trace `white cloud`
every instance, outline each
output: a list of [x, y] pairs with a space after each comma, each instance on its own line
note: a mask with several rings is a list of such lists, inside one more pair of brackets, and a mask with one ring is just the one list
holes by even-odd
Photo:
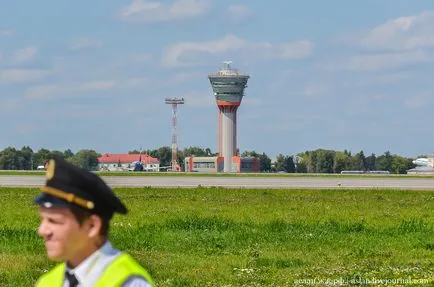
[[95, 91], [106, 90], [114, 87], [117, 84], [113, 81], [93, 81], [91, 82], [86, 82], [77, 86], [75, 89], [78, 91], [86, 91], [84, 92], [91, 91]]
[[249, 7], [245, 5], [235, 4], [234, 5], [230, 5], [228, 8], [228, 12], [231, 19], [238, 22], [241, 21], [242, 21], [253, 16], [253, 10]]
[[369, 74], [362, 77], [352, 77], [351, 80], [341, 81], [339, 86], [343, 88], [356, 88], [358, 89], [366, 87], [379, 86], [392, 86], [396, 84], [402, 83], [406, 83], [410, 82], [415, 79], [418, 75], [418, 73], [414, 71], [401, 71], [381, 70], [383, 71], [374, 72]]
[[408, 108], [419, 108], [428, 106], [432, 100], [431, 99], [432, 97], [430, 93], [420, 93], [418, 94], [413, 95], [410, 97], [406, 97], [404, 101], [405, 106]]
[[13, 98], [11, 99], [6, 99], [2, 100], [2, 104], [0, 106], [0, 110], [3, 112], [7, 112], [9, 111], [14, 110], [20, 107], [20, 100], [17, 98]]
[[305, 97], [310, 98], [320, 98], [326, 96], [330, 93], [330, 85], [324, 82], [310, 82], [303, 88], [302, 93]]
[[207, 107], [214, 106], [216, 105], [215, 100], [212, 96], [209, 96], [209, 91], [206, 91], [202, 92], [190, 92], [185, 94], [181, 97], [185, 99], [185, 103], [192, 107]]
[[25, 98], [32, 99], [44, 99], [48, 98], [62, 90], [60, 85], [52, 84], [50, 85], [41, 85], [32, 87], [27, 89], [24, 94]]
[[418, 63], [419, 64], [433, 62], [434, 56], [430, 48], [434, 48], [434, 35], [432, 32], [434, 29], [434, 11], [425, 11], [418, 14], [391, 19], [373, 28], [353, 33], [349, 35], [341, 37], [341, 41], [347, 44], [362, 48], [364, 52], [337, 63], [336, 62], [326, 65], [328, 70], [339, 70], [368, 71], [394, 69]]
[[13, 35], [13, 31], [12, 30], [4, 29], [2, 30], [0, 30], [0, 37], [5, 37]]
[[344, 41], [367, 49], [384, 49], [398, 51], [416, 49], [434, 46], [434, 35], [432, 32], [434, 28], [434, 11], [426, 11], [416, 15], [401, 17], [390, 20], [372, 29], [354, 34], [345, 38]]
[[183, 55], [192, 52], [203, 52], [211, 54], [222, 53], [233, 50], [237, 50], [242, 48], [246, 46], [246, 42], [245, 40], [232, 35], [228, 35], [224, 37], [224, 38], [212, 41], [200, 42], [183, 42], [172, 45], [168, 47], [164, 53], [162, 61], [164, 66], [175, 66], [179, 65], [181, 66], [189, 63], [183, 63], [180, 59]]
[[134, 62], [139, 62], [144, 63], [152, 61], [153, 57], [152, 54], [148, 53], [136, 53], [132, 55], [131, 56], [131, 60], [136, 61]]
[[306, 126], [317, 126], [317, 122], [326, 123], [326, 118], [319, 114], [309, 114], [309, 116], [303, 115], [299, 115], [296, 113], [276, 113], [273, 118], [273, 123], [267, 122], [262, 122], [262, 129], [266, 132], [278, 133], [283, 132], [288, 132], [301, 131], [306, 130]]
[[102, 41], [98, 39], [95, 39], [87, 37], [82, 37], [84, 38], [80, 38], [73, 41], [70, 47], [71, 50], [79, 50], [89, 48], [97, 48], [102, 46]]
[[125, 55], [120, 57], [116, 60], [114, 61], [113, 66], [119, 69], [127, 68], [130, 69], [134, 66], [137, 65], [142, 66], [146, 64], [146, 65], [150, 65], [153, 61], [154, 57], [152, 54], [143, 52], [144, 53], [134, 53]]
[[[385, 74], [376, 76], [375, 78], [371, 79], [371, 83], [370, 84], [392, 84], [394, 83], [407, 81], [415, 77], [415, 76], [414, 72], [406, 71], [398, 71], [400, 72], [396, 72], [392, 73], [388, 72]], [[369, 79], [367, 79], [368, 81], [367, 82], [369, 83]]]
[[129, 5], [125, 7], [121, 10], [121, 15], [126, 17], [139, 13], [145, 13], [151, 11], [153, 11], [159, 9], [162, 5], [161, 3], [155, 2], [148, 2], [140, 0], [133, 0], [133, 2]]
[[93, 92], [105, 90], [115, 87], [116, 83], [113, 81], [106, 81], [103, 80], [99, 81], [92, 81], [80, 83], [53, 84], [51, 84], [34, 86], [27, 89], [24, 93], [24, 97], [30, 99], [43, 100], [55, 97], [63, 97], [67, 94], [70, 95], [75, 92]]
[[277, 55], [278, 58], [289, 59], [295, 59], [304, 58], [310, 55], [313, 51], [314, 47], [313, 43], [312, 43], [308, 41], [296, 41], [296, 42], [277, 44], [279, 45], [272, 45], [271, 49], [273, 50], [276, 49]]
[[24, 92], [24, 97], [28, 99], [39, 100], [44, 100], [53, 98], [80, 97], [82, 94], [88, 97], [90, 93], [115, 89], [130, 89], [139, 88], [148, 83], [148, 80], [144, 78], [130, 78], [128, 79], [116, 81], [112, 80], [101, 80], [82, 82], [73, 82], [53, 84], [36, 85], [29, 88]]
[[[308, 56], [312, 53], [314, 45], [308, 41], [302, 41], [287, 43], [282, 43], [274, 44], [266, 42], [250, 42], [234, 35], [229, 34], [220, 39], [210, 41], [196, 42], [182, 42], [169, 46], [165, 51], [163, 55], [162, 62], [163, 66], [178, 66], [193, 65], [195, 64], [194, 60], [198, 53], [215, 54], [223, 54], [229, 52], [241, 52], [240, 57], [249, 57], [252, 59], [271, 59], [275, 58], [286, 59], [293, 59], [304, 58]], [[194, 58], [187, 61], [182, 59], [186, 57]]]
[[[391, 70], [414, 64], [421, 64], [434, 61], [434, 55], [427, 52], [418, 48], [418, 50], [383, 52], [367, 53], [351, 56], [345, 59], [337, 60], [320, 65], [320, 68], [329, 71], [339, 71], [343, 70], [350, 71], [372, 71]], [[389, 79], [389, 83], [392, 81], [397, 79]], [[386, 78], [383, 82], [387, 82]]]
[[150, 80], [148, 78], [142, 77], [132, 77], [134, 78], [130, 78], [124, 81], [119, 85], [123, 87], [124, 88], [139, 88], [148, 86], [150, 84]]
[[12, 62], [15, 63], [23, 63], [32, 60], [36, 55], [38, 51], [38, 48], [34, 46], [30, 46], [25, 48], [14, 51], [12, 57]]
[[10, 84], [17, 83], [31, 82], [39, 80], [48, 75], [53, 73], [54, 71], [53, 70], [33, 69], [23, 69], [16, 68], [12, 69], [6, 69], [0, 70], [0, 83]]
[[434, 58], [427, 53], [421, 50], [416, 50], [412, 51], [395, 52], [387, 53], [380, 53], [364, 55], [358, 55], [351, 57], [345, 65], [344, 69], [361, 71], [374, 70], [393, 69], [408, 64], [420, 62], [432, 61]]
[[145, 22], [149, 23], [156, 22], [165, 22], [184, 19], [194, 18], [205, 14], [210, 11], [212, 4], [212, 0], [176, 0], [171, 4], [167, 4], [159, 2], [153, 2], [145, 0], [134, 0], [131, 4], [121, 9], [120, 14], [122, 20], [136, 22]]
[[434, 47], [434, 35], [432, 32], [434, 29], [434, 11], [425, 11], [420, 14], [395, 18], [387, 21], [373, 28], [364, 30], [340, 37], [339, 41], [362, 49], [356, 55], [324, 64], [322, 68], [329, 71], [343, 70], [358, 71], [372, 71], [389, 70], [405, 67], [416, 64], [431, 63], [434, 59], [434, 55], [430, 49]]
[[188, 82], [189, 81], [197, 79], [203, 79], [204, 76], [203, 71], [193, 71], [191, 72], [183, 72], [177, 73], [173, 75], [169, 78], [167, 79], [169, 84], [176, 85]]

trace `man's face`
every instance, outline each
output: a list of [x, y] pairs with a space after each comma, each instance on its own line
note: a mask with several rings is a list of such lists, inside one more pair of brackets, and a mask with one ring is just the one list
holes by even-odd
[[75, 256], [88, 245], [88, 230], [86, 221], [80, 225], [71, 211], [67, 208], [51, 208], [39, 207], [39, 213], [41, 218], [41, 222], [37, 233], [43, 238], [47, 252], [48, 257], [53, 260], [60, 261], [64, 261], [69, 260]]

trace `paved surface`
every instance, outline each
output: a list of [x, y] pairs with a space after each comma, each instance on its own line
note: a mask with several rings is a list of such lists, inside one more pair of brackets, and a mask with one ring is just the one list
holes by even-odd
[[[187, 177], [176, 176], [172, 177], [168, 176], [124, 176], [106, 176], [102, 178], [112, 187], [141, 187], [145, 186], [158, 187], [186, 187], [209, 186], [232, 187], [237, 188], [241, 187], [246, 188], [309, 188], [313, 189], [326, 188], [383, 188], [410, 189], [427, 189], [434, 190], [434, 178], [407, 178], [403, 177], [397, 178], [328, 178], [300, 177], [231, 177], [203, 177], [185, 176]], [[45, 181], [44, 176], [14, 176], [0, 175], [0, 186], [17, 187], [37, 187], [43, 185]]]

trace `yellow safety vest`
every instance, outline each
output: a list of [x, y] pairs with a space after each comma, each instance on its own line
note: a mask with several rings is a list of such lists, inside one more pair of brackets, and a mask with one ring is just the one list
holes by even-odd
[[[99, 279], [95, 284], [94, 287], [121, 287], [126, 280], [132, 276], [137, 276], [142, 277], [153, 287], [153, 281], [151, 277], [145, 269], [136, 262], [129, 254], [123, 253], [114, 260], [104, 271]], [[40, 277], [35, 287], [61, 287], [64, 280], [66, 264], [64, 263], [59, 264], [47, 273]]]

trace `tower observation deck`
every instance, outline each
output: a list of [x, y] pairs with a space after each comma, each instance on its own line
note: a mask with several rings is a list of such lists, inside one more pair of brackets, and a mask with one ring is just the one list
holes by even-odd
[[237, 110], [240, 105], [244, 95], [244, 91], [247, 86], [249, 75], [241, 73], [231, 67], [231, 61], [225, 61], [223, 67], [217, 71], [208, 75], [214, 94], [219, 111], [218, 118], [218, 144], [219, 156], [224, 157], [224, 172], [231, 172], [232, 168], [232, 157], [237, 155]]

